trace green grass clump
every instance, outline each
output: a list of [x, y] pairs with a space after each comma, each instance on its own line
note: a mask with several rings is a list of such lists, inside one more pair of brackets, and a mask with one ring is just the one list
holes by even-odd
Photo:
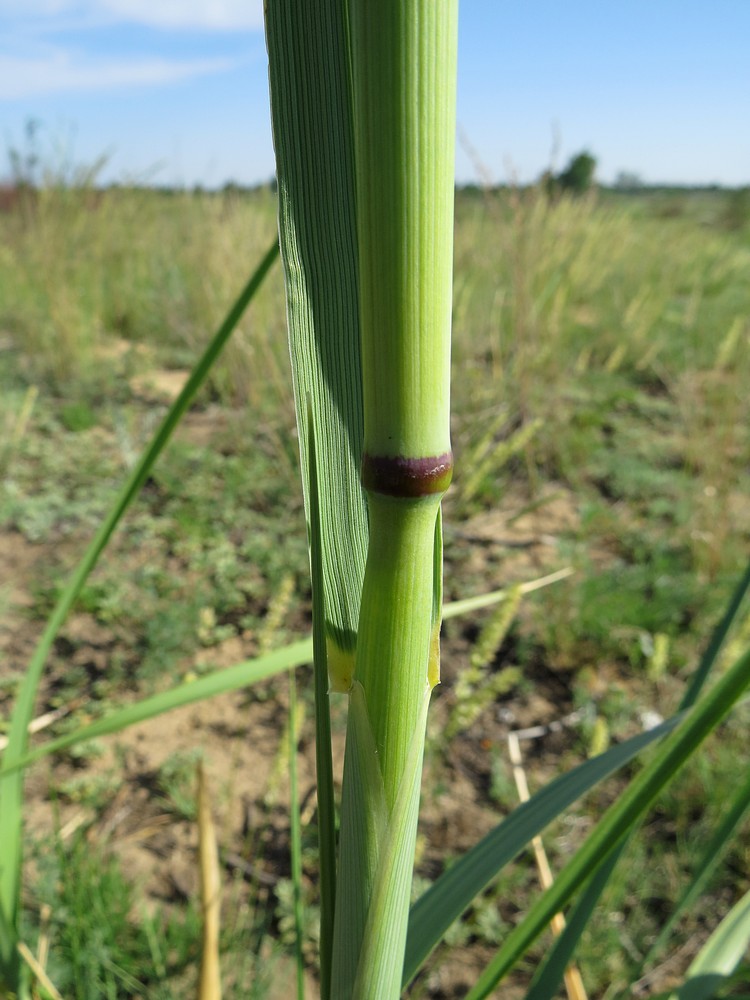
[[[276, 201], [267, 189], [244, 195], [165, 194], [145, 189], [96, 190], [56, 188], [41, 191], [28, 210], [0, 215], [3, 251], [0, 279], [0, 323], [21, 350], [28, 379], [43, 379], [66, 395], [83, 387], [89, 396], [110, 388], [107, 378], [114, 360], [132, 369], [146, 366], [185, 367], [204, 343], [217, 315], [245, 278], [247, 254], [263, 250], [273, 238]], [[260, 325], [263, 334], [250, 340], [242, 324], [223, 361], [210, 377], [211, 390], [234, 403], [244, 401], [249, 393], [254, 404], [280, 394], [288, 400], [282, 316], [270, 311]], [[149, 357], [143, 361], [142, 345], [149, 345]], [[253, 378], [262, 364], [264, 380]]]
[[140, 994], [160, 1000], [171, 1000], [175, 995], [172, 985], [176, 979], [193, 980], [200, 926], [198, 914], [192, 907], [178, 916], [165, 910], [147, 916], [138, 899], [136, 886], [123, 873], [117, 857], [103, 845], [92, 847], [84, 833], [79, 832], [66, 842], [59, 838], [38, 843], [34, 852], [38, 870], [33, 911], [37, 915], [46, 907], [49, 914], [47, 922], [41, 926], [27, 928], [31, 943], [40, 931], [47, 936], [50, 949], [49, 976], [62, 995], [77, 1000], [94, 1000], [101, 997], [124, 998]]

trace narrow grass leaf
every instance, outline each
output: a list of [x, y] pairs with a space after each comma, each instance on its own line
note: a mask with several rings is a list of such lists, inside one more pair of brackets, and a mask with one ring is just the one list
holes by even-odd
[[296, 0], [270, 0], [265, 7], [272, 117], [279, 193], [279, 232], [286, 287], [288, 324], [306, 511], [310, 517], [308, 399], [315, 432], [319, 480], [326, 485], [318, 500], [323, 544], [323, 570], [330, 674], [334, 689], [347, 691], [351, 681], [368, 534], [367, 515], [359, 475], [362, 453], [363, 429], [353, 151], [344, 0], [319, 0], [314, 4], [301, 4]]
[[51, 754], [61, 752], [79, 743], [109, 735], [177, 708], [248, 686], [307, 663], [312, 660], [312, 643], [308, 638], [268, 654], [213, 673], [198, 679], [183, 683], [174, 688], [149, 697], [111, 713], [96, 721], [45, 743], [12, 762], [4, 762], [0, 770], [0, 778]]
[[750, 943], [750, 892], [748, 892], [738, 902], [716, 928], [689, 967], [686, 980], [671, 996], [669, 1000], [708, 1000], [732, 978]]
[[645, 957], [631, 976], [633, 980], [640, 978], [642, 972], [663, 948], [679, 919], [700, 897], [723, 858], [735, 832], [750, 808], [750, 772], [746, 779], [729, 802], [725, 815], [695, 867], [692, 878]]
[[[64, 751], [77, 744], [122, 731], [130, 726], [183, 706], [243, 688], [313, 661], [313, 639], [305, 638], [273, 652], [214, 672], [196, 680], [187, 681], [169, 690], [141, 700], [107, 715], [101, 719], [42, 744], [11, 762], [4, 756], [0, 771], [0, 778], [13, 773], [49, 755]], [[476, 606], [484, 608], [506, 599], [507, 591], [500, 590], [491, 594], [450, 603], [444, 606], [443, 618], [454, 617], [468, 613]], [[535, 590], [542, 581], [535, 581], [531, 585], [521, 585]], [[3, 932], [2, 915], [0, 910], [0, 944]]]
[[679, 708], [686, 709], [693, 705], [699, 696], [727, 636], [736, 619], [744, 599], [750, 588], [750, 561], [739, 581], [722, 618], [714, 630], [709, 643], [697, 668], [692, 676]]
[[[53, 642], [110, 537], [146, 480], [151, 469], [246, 309], [260, 287], [278, 254], [278, 246], [275, 241], [265, 255], [195, 366], [180, 394], [171, 406], [100, 527], [56, 604], [19, 688], [13, 712], [7, 746], [3, 759], [5, 767], [0, 774], [0, 843], [3, 847], [0, 863], [0, 905], [11, 933], [15, 934], [21, 874], [23, 775], [17, 767], [12, 770], [7, 766], [17, 763], [26, 753], [29, 724], [32, 718], [36, 696], [46, 660]], [[15, 948], [8, 955], [0, 938], [0, 968], [9, 963], [17, 970]]]
[[576, 904], [566, 916], [566, 927], [554, 942], [537, 972], [525, 1000], [553, 1000], [571, 962], [573, 954], [620, 856], [619, 850], [606, 858], [595, 871]]
[[411, 909], [403, 979], [403, 986], [407, 985], [452, 924], [471, 904], [474, 899], [506, 865], [524, 849], [531, 839], [585, 793], [631, 761], [645, 748], [677, 726], [681, 717], [677, 716], [608, 750], [604, 754], [587, 761], [551, 782], [515, 810], [476, 845], [453, 864], [420, 898]]
[[562, 909], [587, 878], [627, 835], [662, 790], [703, 741], [723, 720], [750, 683], [750, 652], [748, 652], [718, 681], [707, 695], [690, 712], [677, 730], [666, 739], [658, 754], [629, 785], [617, 801], [610, 807], [581, 848], [558, 875], [554, 885], [537, 900], [521, 923], [513, 929], [503, 946], [468, 995], [466, 1000], [478, 1000], [488, 995], [545, 928], [556, 911]]
[[[466, 614], [492, 606], [507, 599], [512, 592], [513, 588], [509, 587], [459, 600], [446, 604], [443, 610], [443, 619], [448, 619]], [[517, 585], [519, 592], [525, 595], [570, 577], [576, 572], [571, 568], [567, 567], [540, 578]]]
[[[584, 891], [576, 909], [576, 919], [569, 921], [569, 926], [547, 954], [538, 972], [535, 982], [539, 984], [539, 997], [553, 994], [552, 984], [559, 981], [560, 970], [570, 962], [587, 923], [583, 918], [585, 914], [591, 915], [628, 842], [626, 837], [605, 863], [599, 867]], [[731, 627], [734, 623], [750, 584], [750, 564], [738, 584], [721, 619], [713, 631], [711, 638], [698, 666], [692, 676], [680, 706], [680, 710], [686, 710], [692, 707], [705, 685]], [[712, 844], [717, 854], [706, 854], [706, 861], [712, 871], [720, 856], [721, 847], [731, 835], [734, 825], [725, 820], [721, 825], [719, 839], [714, 838]], [[670, 919], [662, 929], [654, 945], [633, 976], [633, 980], [637, 979], [651, 956], [666, 940], [678, 916], [679, 910], [673, 913]], [[697, 891], [689, 894], [692, 901], [698, 895]], [[528, 995], [536, 1000], [537, 994], [533, 991]], [[705, 883], [700, 877], [697, 884], [701, 886]]]
[[331, 987], [331, 971], [336, 888], [336, 827], [331, 738], [331, 729], [325, 625], [322, 540], [318, 499], [319, 493], [314, 427], [310, 419], [309, 428], [310, 488], [310, 555], [312, 590], [313, 636], [313, 657], [316, 737], [315, 741], [317, 785], [320, 904], [320, 942], [319, 955], [321, 1000], [329, 1000]]

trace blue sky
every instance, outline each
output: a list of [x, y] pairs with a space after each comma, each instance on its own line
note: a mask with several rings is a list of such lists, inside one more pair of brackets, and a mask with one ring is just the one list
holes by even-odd
[[[463, 181], [482, 175], [493, 182], [532, 181], [548, 166], [561, 170], [571, 155], [587, 147], [598, 159], [600, 180], [611, 182], [620, 170], [636, 173], [649, 182], [749, 184], [750, 172], [750, 0], [461, 0], [460, 16], [457, 177]], [[26, 121], [40, 121], [39, 141], [46, 157], [91, 163], [104, 153], [109, 157], [102, 178], [182, 185], [220, 185], [230, 179], [245, 183], [267, 180], [273, 173], [261, 0], [0, 0], [0, 177], [8, 173], [5, 149], [22, 146]]]

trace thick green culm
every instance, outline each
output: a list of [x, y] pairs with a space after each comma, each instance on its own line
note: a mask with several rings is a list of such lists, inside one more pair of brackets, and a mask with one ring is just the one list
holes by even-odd
[[[441, 497], [450, 483], [452, 467], [449, 406], [457, 21], [457, 3], [423, 0], [408, 4], [391, 0], [378, 4], [350, 0], [348, 6], [355, 158], [364, 413], [363, 484], [367, 493], [370, 534], [360, 613], [356, 667], [357, 696], [347, 737], [342, 799], [341, 868], [334, 940], [333, 998], [398, 998], [407, 926], [427, 710], [431, 688], [438, 680], [442, 577]], [[357, 898], [344, 887], [358, 883]]]
[[329, 672], [333, 688], [351, 691], [342, 805], [341, 840], [332, 965], [332, 997], [398, 997], [406, 931], [427, 706], [438, 672], [442, 561], [440, 500], [452, 477], [449, 394], [457, 28], [457, 2], [325, 0], [313, 8], [286, 0], [269, 0], [266, 13], [273, 121], [280, 199], [280, 230], [307, 511], [310, 519], [308, 420], [313, 424], [317, 463]]

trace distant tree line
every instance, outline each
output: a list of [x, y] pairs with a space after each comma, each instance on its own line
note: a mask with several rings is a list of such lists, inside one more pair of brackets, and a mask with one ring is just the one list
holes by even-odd
[[594, 156], [588, 151], [584, 150], [572, 157], [564, 170], [557, 175], [548, 170], [541, 178], [541, 184], [551, 197], [564, 192], [570, 193], [574, 195], [582, 195], [591, 189], [594, 183], [597, 162]]

